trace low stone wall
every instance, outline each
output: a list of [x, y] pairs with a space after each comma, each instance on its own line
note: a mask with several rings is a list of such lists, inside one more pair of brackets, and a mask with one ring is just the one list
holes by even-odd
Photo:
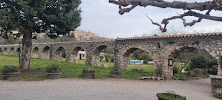
[[214, 96], [218, 98], [221, 98], [222, 100], [222, 76], [211, 76], [211, 90]]

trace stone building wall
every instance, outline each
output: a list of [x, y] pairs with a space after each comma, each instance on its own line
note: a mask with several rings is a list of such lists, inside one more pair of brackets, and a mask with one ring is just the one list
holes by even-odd
[[[179, 35], [159, 36], [155, 36], [128, 38], [119, 38], [114, 41], [113, 40], [109, 41], [102, 41], [94, 42], [96, 41], [78, 42], [65, 42], [49, 43], [33, 44], [32, 51], [32, 57], [36, 58], [47, 59], [62, 61], [62, 57], [66, 57], [66, 62], [74, 62], [74, 59], [78, 59], [77, 58], [78, 51], [85, 51], [87, 60], [86, 61], [86, 65], [99, 66], [99, 53], [107, 47], [110, 47], [114, 49], [114, 66], [119, 68], [128, 69], [129, 57], [128, 59], [129, 54], [139, 49], [150, 54], [153, 58], [154, 62], [154, 69], [155, 75], [160, 74], [165, 77], [169, 79], [173, 76], [173, 67], [168, 64], [168, 59], [173, 59], [172, 55], [175, 50], [179, 50], [185, 47], [190, 47], [208, 52], [211, 56], [217, 60], [218, 64], [218, 75], [222, 75], [221, 66], [222, 44], [222, 33], [212, 33], [210, 34], [197, 34]], [[0, 45], [0, 53], [8, 55], [18, 55], [18, 50], [20, 46], [17, 44], [15, 45]]]

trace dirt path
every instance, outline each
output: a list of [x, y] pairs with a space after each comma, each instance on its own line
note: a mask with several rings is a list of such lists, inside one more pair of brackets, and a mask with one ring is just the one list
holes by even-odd
[[12, 82], [8, 81], [0, 81], [0, 100], [157, 100], [156, 93], [171, 90], [175, 91], [176, 93], [187, 97], [188, 100], [220, 100], [213, 97], [211, 93], [210, 79], [206, 79], [190, 81], [173, 81], [175, 80], [167, 81], [141, 81], [135, 80], [113, 79], [98, 80], [82, 79], [60, 79], [56, 80], [34, 81], [16, 81]]

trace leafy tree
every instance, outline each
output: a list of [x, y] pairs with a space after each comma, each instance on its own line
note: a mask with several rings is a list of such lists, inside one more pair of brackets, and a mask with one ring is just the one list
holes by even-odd
[[186, 66], [185, 70], [187, 71], [191, 71], [197, 69], [202, 68], [206, 69], [208, 74], [211, 74], [216, 75], [217, 73], [217, 68], [218, 70], [217, 65], [217, 61], [214, 59], [207, 59], [203, 56], [196, 56], [192, 58], [190, 62], [190, 65], [188, 66]]
[[107, 62], [114, 62], [114, 56], [115, 55], [106, 53], [104, 55], [106, 63]]
[[143, 53], [139, 56], [139, 60], [152, 60], [152, 57], [147, 53]]
[[80, 0], [1, 0], [0, 3], [0, 21], [1, 33], [0, 35], [6, 38], [7, 38], [7, 35], [13, 33], [10, 31], [14, 30], [18, 30], [20, 32], [15, 36], [18, 36], [23, 35], [22, 46], [22, 50], [20, 62], [20, 65], [19, 65], [21, 69], [25, 69], [30, 68], [31, 53], [32, 43], [32, 33], [36, 32], [37, 33], [45, 32], [49, 37], [55, 39], [58, 35], [63, 34], [67, 34], [71, 31], [78, 27], [80, 24], [81, 19], [80, 15], [81, 11], [79, 7], [79, 6], [81, 2]]
[[198, 68], [207, 68], [207, 59], [205, 57], [201, 56], [195, 56], [197, 57], [193, 57], [191, 60], [191, 64], [189, 65], [191, 65], [191, 69]]
[[[121, 15], [127, 12], [129, 12], [138, 6], [146, 7], [148, 6], [152, 6], [162, 8], [167, 8], [182, 9], [186, 11], [183, 13], [184, 14], [179, 14], [176, 16], [169, 17], [162, 20], [161, 24], [155, 22], [147, 16], [150, 20], [151, 20], [152, 24], [157, 25], [162, 32], [166, 32], [167, 30], [167, 26], [169, 23], [169, 21], [176, 19], [180, 19], [182, 20], [185, 27], [188, 26], [192, 26], [196, 24], [197, 23], [202, 21], [202, 19], [206, 19], [216, 21], [222, 21], [222, 17], [210, 15], [210, 12], [214, 10], [219, 11], [221, 11], [222, 9], [222, 0], [211, 0], [204, 2], [185, 2], [174, 0], [176, 1], [158, 0], [109, 0], [109, 2], [119, 6], [119, 12]], [[196, 17], [199, 19], [188, 22], [187, 22], [185, 18], [185, 17], [190, 16]], [[205, 11], [205, 13], [201, 13], [200, 11]], [[189, 10], [187, 11], [185, 10]], [[162, 24], [164, 25], [161, 25]]]
[[134, 53], [132, 53], [129, 55], [129, 59], [130, 57], [133, 61], [135, 58]]
[[207, 63], [208, 68], [213, 68], [213, 66], [217, 65], [217, 60], [215, 59], [209, 59], [208, 58]]
[[4, 44], [14, 44], [15, 42], [15, 40], [12, 34], [9, 34], [8, 37], [8, 39], [5, 39]]

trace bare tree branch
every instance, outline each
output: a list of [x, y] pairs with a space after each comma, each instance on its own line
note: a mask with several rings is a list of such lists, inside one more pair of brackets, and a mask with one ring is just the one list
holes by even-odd
[[[166, 32], [166, 27], [170, 20], [178, 19], [182, 19], [185, 27], [188, 26], [192, 26], [197, 23], [202, 21], [202, 19], [205, 19], [217, 21], [222, 21], [222, 17], [214, 16], [210, 16], [210, 12], [213, 10], [222, 11], [222, 0], [216, 0], [204, 2], [197, 3], [197, 2], [190, 3], [178, 1], [169, 2], [164, 0], [117, 0], [109, 0], [109, 2], [114, 4], [119, 5], [119, 12], [121, 15], [127, 12], [129, 12], [133, 9], [138, 6], [142, 6], [144, 7], [149, 6], [153, 6], [163, 8], [167, 8], [165, 7], [180, 9], [189, 10], [189, 11], [177, 16], [173, 16], [168, 18], [163, 19], [161, 23], [162, 24], [160, 24], [155, 22], [147, 16], [147, 18], [149, 18], [151, 20], [152, 24], [159, 26], [159, 27], [162, 32]], [[185, 19], [183, 18], [186, 16], [193, 16], [198, 18], [198, 20], [194, 20], [191, 22], [187, 23]], [[208, 11], [204, 14], [198, 13], [191, 10], [197, 10], [201, 11], [206, 10]], [[164, 24], [164, 28], [160, 25], [163, 24]], [[131, 4], [131, 7], [127, 8], [127, 6], [130, 6]], [[126, 8], [121, 8], [124, 7]]]
[[133, 5], [129, 8], [121, 8], [123, 7], [119, 6], [120, 11], [119, 9], [119, 14], [121, 14], [121, 15], [125, 13], [125, 12], [129, 12], [137, 6], [138, 5]]
[[162, 32], [166, 32], [167, 31], [166, 26], [167, 24], [164, 25], [164, 28], [161, 26], [162, 25], [156, 22], [152, 22], [154, 21], [146, 15], [148, 19], [151, 19], [149, 20], [153, 23], [152, 24], [159, 26], [159, 28]]
[[162, 20], [162, 24], [167, 23], [168, 23], [169, 20], [177, 19], [181, 19], [186, 16], [191, 16], [198, 17], [198, 18], [211, 20], [218, 21], [222, 21], [222, 17], [212, 16], [211, 16], [207, 13], [210, 13], [211, 10], [208, 11], [205, 15], [200, 13], [195, 12], [190, 10], [191, 11], [185, 12], [185, 13], [178, 16], [174, 16], [169, 18], [166, 18]]
[[[164, 28], [162, 28], [162, 26], [158, 23], [154, 22], [147, 16], [150, 20], [151, 20], [152, 24], [159, 26], [161, 31], [164, 32], [168, 31], [167, 30], [166, 27], [168, 24], [170, 20], [178, 19], [182, 19], [183, 21], [184, 26], [189, 26], [187, 25], [191, 26], [198, 22], [200, 22], [203, 18], [206, 19], [210, 19], [208, 18], [213, 19], [215, 19], [217, 21], [222, 21], [222, 17], [213, 16], [209, 16], [209, 14], [211, 10], [208, 10], [206, 14], [205, 15], [189, 10], [191, 11], [186, 12], [183, 14], [177, 16], [173, 16], [168, 18], [166, 18], [162, 20], [161, 24], [164, 24]], [[190, 23], [186, 23], [186, 20], [183, 18], [186, 16], [192, 16], [200, 18], [197, 20], [195, 20]]]
[[138, 4], [140, 6], [146, 7], [147, 6], [153, 6], [163, 8], [167, 8], [165, 7], [180, 9], [189, 10], [193, 9], [194, 10], [201, 10], [199, 11], [207, 10], [211, 9], [213, 6], [213, 9], [218, 10], [222, 10], [221, 4], [222, 6], [222, 0], [216, 0], [204, 2], [197, 3], [197, 2], [190, 3], [186, 2], [176, 1], [170, 2], [162, 0], [117, 0], [119, 1], [115, 0], [109, 0], [109, 2], [117, 5], [126, 7], [126, 6]]
[[[183, 18], [182, 18], [184, 26], [186, 27], [187, 26], [192, 26], [197, 23], [202, 21], [203, 18], [200, 17], [198, 20], [193, 20], [192, 22], [188, 23], [185, 22], [187, 21]], [[205, 15], [209, 15], [212, 10], [213, 9], [209, 9], [206, 13]]]

